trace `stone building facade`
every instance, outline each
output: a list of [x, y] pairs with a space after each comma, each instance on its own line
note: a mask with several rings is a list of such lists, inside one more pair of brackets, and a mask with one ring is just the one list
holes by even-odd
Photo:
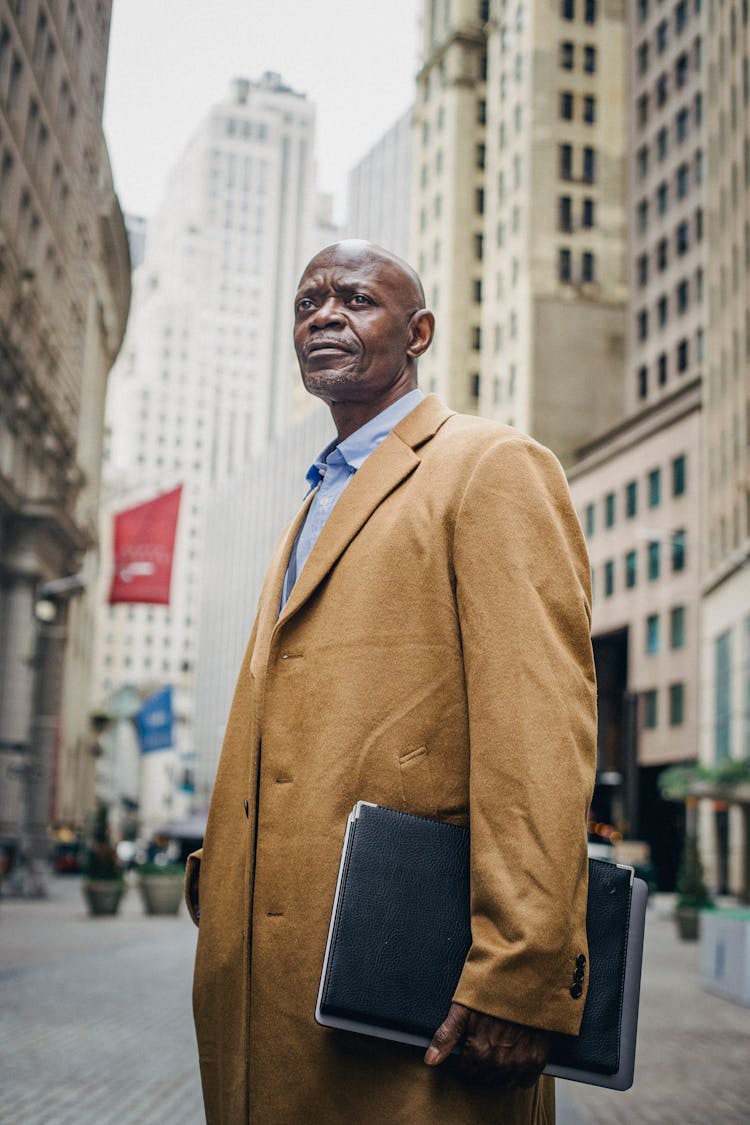
[[[94, 762], [88, 713], [98, 536], [97, 521], [104, 396], [107, 377], [123, 337], [130, 299], [130, 267], [124, 223], [113, 188], [101, 122], [111, 8], [109, 0], [1, 0], [0, 5], [0, 741], [0, 838], [16, 848], [20, 832], [41, 855], [50, 818], [79, 822], [93, 798]], [[42, 620], [34, 612], [40, 590], [47, 593]], [[63, 578], [76, 578], [72, 584], [53, 585]]]

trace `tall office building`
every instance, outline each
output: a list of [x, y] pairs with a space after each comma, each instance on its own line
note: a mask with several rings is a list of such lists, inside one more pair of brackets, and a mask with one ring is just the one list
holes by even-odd
[[161, 683], [174, 683], [177, 703], [177, 760], [155, 755], [147, 768], [160, 769], [143, 814], [147, 829], [174, 809], [168, 779], [179, 777], [190, 764], [193, 748], [193, 687], [200, 601], [206, 495], [259, 455], [273, 434], [284, 427], [298, 378], [288, 325], [298, 276], [309, 254], [314, 227], [314, 107], [270, 72], [257, 81], [236, 80], [225, 100], [213, 107], [196, 131], [169, 178], [163, 203], [149, 226], [144, 261], [135, 275], [133, 311], [123, 351], [114, 371], [108, 405], [109, 442], [107, 460], [108, 512], [183, 483], [170, 606], [116, 605], [104, 610], [99, 642], [101, 699], [127, 683], [146, 689]]
[[[89, 716], [102, 420], [107, 375], [122, 340], [130, 296], [129, 258], [123, 218], [114, 193], [101, 123], [111, 5], [107, 0], [72, 0], [66, 3], [0, 1], [0, 750], [0, 842], [15, 848], [25, 831], [31, 855], [41, 856], [47, 850], [49, 817], [80, 823], [92, 800], [95, 765]], [[46, 586], [47, 597], [40, 605], [39, 590]]]
[[[706, 385], [704, 391], [704, 429], [705, 451], [704, 494], [705, 518], [701, 681], [703, 685], [701, 759], [713, 768], [750, 755], [750, 22], [748, 0], [705, 4], [704, 29], [707, 81], [705, 100], [707, 245], [706, 274], [708, 321], [706, 328]], [[710, 861], [718, 886], [750, 886], [750, 805], [711, 806], [702, 801], [704, 856]]]
[[369, 239], [408, 260], [409, 253], [410, 201], [413, 110], [409, 109], [386, 132], [354, 167], [348, 175], [346, 230], [351, 237]]
[[701, 4], [684, 0], [669, 4], [640, 0], [630, 5], [630, 71], [629, 190], [630, 206], [629, 273], [632, 298], [628, 326], [626, 401], [630, 412], [674, 393], [679, 386], [702, 374], [705, 343], [704, 280], [707, 242], [704, 236], [704, 120], [705, 104]]
[[621, 416], [625, 296], [626, 5], [583, 0], [461, 3], [424, 5], [424, 64], [418, 78], [415, 136], [412, 253], [438, 318], [435, 342], [422, 364], [423, 380], [456, 407], [521, 426], [569, 461], [574, 448]]

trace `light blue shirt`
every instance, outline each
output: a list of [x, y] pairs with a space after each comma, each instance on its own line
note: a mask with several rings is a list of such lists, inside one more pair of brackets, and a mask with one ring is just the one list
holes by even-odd
[[302, 528], [292, 549], [290, 560], [285, 577], [281, 605], [282, 610], [290, 592], [331, 512], [349, 482], [368, 457], [382, 442], [396, 425], [417, 406], [425, 396], [416, 388], [400, 398], [339, 443], [334, 440], [320, 453], [306, 474], [309, 487], [308, 492], [315, 491]]

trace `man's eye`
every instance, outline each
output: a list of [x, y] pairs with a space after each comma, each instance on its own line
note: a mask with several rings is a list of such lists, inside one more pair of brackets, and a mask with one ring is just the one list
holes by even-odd
[[363, 294], [354, 294], [350, 299], [350, 303], [356, 305], [362, 306], [371, 304], [370, 298]]
[[298, 312], [303, 312], [308, 311], [313, 307], [313, 303], [310, 299], [302, 298], [297, 303], [296, 308]]

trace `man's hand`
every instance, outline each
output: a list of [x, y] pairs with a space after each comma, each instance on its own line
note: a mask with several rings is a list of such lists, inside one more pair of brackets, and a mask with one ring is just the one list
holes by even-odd
[[456, 1046], [460, 1045], [459, 1070], [463, 1077], [472, 1082], [501, 1089], [532, 1086], [545, 1066], [549, 1050], [549, 1036], [547, 1032], [500, 1019], [474, 1010], [454, 1002], [443, 1024], [438, 1028], [424, 1057], [425, 1063], [435, 1067], [447, 1059]]

